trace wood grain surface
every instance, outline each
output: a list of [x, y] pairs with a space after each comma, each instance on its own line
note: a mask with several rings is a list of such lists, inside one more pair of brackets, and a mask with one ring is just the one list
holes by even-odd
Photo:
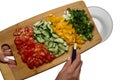
[[[89, 16], [91, 22], [94, 24], [94, 23], [91, 16], [90, 15], [90, 14], [84, 2], [83, 1], [79, 1], [77, 2], [63, 6], [49, 11], [38, 15], [24, 21], [16, 24], [0, 32], [0, 46], [5, 43], [10, 45], [11, 48], [13, 52], [13, 54], [17, 63], [17, 67], [13, 69], [10, 69], [7, 64], [0, 63], [0, 68], [2, 73], [5, 80], [19, 80], [27, 78], [36, 74], [42, 72], [55, 66], [60, 64], [61, 63], [65, 61], [68, 56], [71, 56], [72, 51], [72, 47], [70, 47], [68, 52], [57, 58], [50, 63], [44, 64], [41, 66], [37, 68], [33, 69], [29, 69], [25, 63], [23, 63], [19, 54], [17, 54], [17, 50], [14, 43], [14, 39], [13, 32], [14, 32], [16, 28], [20, 27], [31, 26], [36, 22], [40, 20], [42, 20], [46, 18], [50, 13], [54, 13], [55, 15], [62, 16], [64, 12], [67, 8], [75, 8], [84, 9], [88, 15], [88, 18]], [[100, 35], [97, 30], [96, 25], [93, 32], [94, 37], [91, 41], [87, 41], [79, 51], [81, 52], [79, 53], [81, 53], [96, 45], [101, 42], [101, 38]]]

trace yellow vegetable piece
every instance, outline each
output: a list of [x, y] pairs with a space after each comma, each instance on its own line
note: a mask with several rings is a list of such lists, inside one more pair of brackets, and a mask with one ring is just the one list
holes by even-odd
[[53, 14], [50, 14], [46, 19], [46, 20], [51, 22], [52, 24], [53, 31], [63, 39], [68, 43], [66, 44], [72, 45], [76, 42], [78, 44], [77, 47], [80, 48], [82, 47], [82, 43], [83, 44], [86, 42], [82, 40], [78, 34], [76, 34], [75, 29], [71, 26], [73, 25], [65, 21], [66, 20], [62, 17], [57, 16]]

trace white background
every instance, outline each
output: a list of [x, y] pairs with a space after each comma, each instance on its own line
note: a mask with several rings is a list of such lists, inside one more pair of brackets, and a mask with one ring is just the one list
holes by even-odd
[[[114, 23], [113, 24], [113, 31], [111, 35], [108, 40], [98, 45], [83, 53], [82, 56], [83, 64], [80, 77], [81, 79], [82, 80], [120, 80], [120, 51], [119, 47], [120, 43], [120, 8], [119, 10], [120, 5], [119, 0], [84, 0], [87, 6], [98, 6], [103, 8], [109, 12], [112, 17]], [[0, 31], [12, 25], [27, 19], [36, 15], [44, 12], [58, 7], [67, 4], [77, 1], [79, 0], [0, 0]], [[60, 65], [44, 72], [34, 76], [27, 79], [25, 80], [54, 80], [58, 73], [61, 69], [63, 67], [64, 63]], [[0, 75], [0, 80], [4, 80], [2, 77], [2, 75]]]

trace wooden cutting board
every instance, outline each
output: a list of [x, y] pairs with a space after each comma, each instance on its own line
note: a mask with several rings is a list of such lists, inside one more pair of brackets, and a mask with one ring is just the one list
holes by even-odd
[[[20, 27], [24, 27], [30, 25], [32, 25], [38, 21], [41, 20], [45, 19], [47, 15], [48, 16], [51, 13], [53, 13], [57, 15], [62, 16], [64, 12], [67, 8], [77, 8], [84, 9], [88, 15], [88, 16], [93, 24], [94, 24], [94, 23], [91, 16], [90, 15], [90, 14], [84, 2], [83, 1], [79, 1], [77, 2], [63, 6], [47, 12], [43, 13], [31, 18], [24, 21], [16, 24], [0, 32], [0, 46], [5, 43], [10, 45], [11, 48], [13, 52], [13, 54], [17, 63], [17, 67], [13, 69], [10, 69], [7, 64], [0, 63], [0, 68], [2, 73], [5, 80], [19, 80], [27, 78], [36, 74], [42, 72], [55, 66], [65, 61], [68, 56], [71, 56], [72, 50], [72, 48], [69, 49], [68, 53], [66, 53], [61, 56], [57, 58], [53, 61], [52, 62], [47, 64], [43, 64], [43, 65], [37, 68], [33, 69], [29, 69], [26, 64], [22, 62], [20, 55], [17, 54], [17, 50], [14, 43], [14, 39], [13, 32], [14, 32], [16, 28]], [[81, 53], [87, 50], [92, 47], [101, 42], [101, 38], [100, 35], [97, 30], [96, 25], [93, 32], [94, 37], [91, 41], [87, 41], [79, 51], [81, 52], [79, 53]]]

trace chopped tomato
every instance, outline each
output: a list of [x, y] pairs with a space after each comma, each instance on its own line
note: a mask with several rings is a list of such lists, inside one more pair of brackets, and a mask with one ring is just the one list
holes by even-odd
[[46, 51], [46, 46], [43, 44], [36, 43], [36, 41], [35, 41], [33, 36], [34, 36], [33, 28], [30, 26], [31, 27], [27, 26], [29, 27], [21, 28], [16, 29], [16, 30], [13, 35], [15, 36], [14, 42], [16, 45], [17, 51], [18, 49], [18, 54], [20, 54], [23, 62], [26, 63], [27, 63], [28, 67], [31, 69], [35, 68], [36, 66], [36, 68], [45, 63], [51, 62], [54, 58], [55, 60], [55, 56], [51, 55], [49, 51], [47, 49]]
[[17, 36], [21, 35], [22, 31], [23, 33], [22, 28], [17, 28], [13, 34], [16, 36]]

